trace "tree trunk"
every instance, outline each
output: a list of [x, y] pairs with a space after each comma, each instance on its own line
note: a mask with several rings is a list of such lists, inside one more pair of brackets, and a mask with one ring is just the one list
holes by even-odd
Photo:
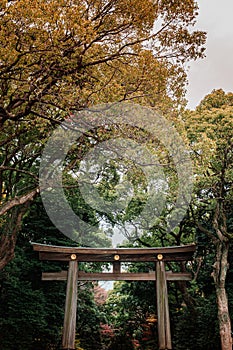
[[229, 243], [226, 239], [225, 241], [218, 241], [216, 245], [216, 261], [213, 267], [214, 269], [212, 274], [214, 279], [216, 291], [218, 311], [219, 329], [220, 333], [221, 345], [221, 350], [232, 350], [231, 324], [230, 315], [229, 317], [228, 300], [227, 295], [225, 287], [226, 276], [228, 268], [228, 261]]
[[23, 217], [27, 209], [27, 208], [26, 204], [25, 206], [18, 208], [13, 208], [13, 209], [8, 218], [8, 219], [5, 224], [5, 230], [2, 226], [3, 231], [0, 237], [0, 270], [4, 268], [14, 257], [15, 246], [16, 244], [17, 239], [17, 235], [20, 230], [22, 222]]
[[14, 235], [7, 235], [3, 234], [5, 235], [1, 235], [0, 240], [0, 270], [4, 268], [8, 263], [9, 262], [13, 259], [14, 255], [15, 246], [16, 242], [16, 236]]
[[38, 187], [20, 197], [15, 197], [3, 204], [0, 208], [0, 220], [2, 217], [2, 224], [0, 227], [1, 231], [0, 240], [0, 270], [4, 268], [14, 257], [14, 253], [17, 237], [17, 235], [21, 228], [23, 216], [24, 216], [31, 201], [37, 196], [39, 192]]

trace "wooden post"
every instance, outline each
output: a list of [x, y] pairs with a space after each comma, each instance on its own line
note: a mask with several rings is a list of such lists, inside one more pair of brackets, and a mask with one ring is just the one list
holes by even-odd
[[121, 263], [118, 261], [114, 261], [113, 264], [113, 272], [114, 274], [121, 273]]
[[168, 350], [172, 349], [171, 339], [170, 324], [169, 311], [168, 298], [167, 285], [166, 278], [165, 265], [163, 261], [157, 261], [156, 264], [156, 288], [157, 302], [158, 324], [158, 334], [159, 346], [159, 350]]
[[[72, 260], [69, 262], [69, 266], [67, 282], [66, 298], [65, 309], [64, 323], [63, 332], [62, 345], [62, 349], [69, 350], [74, 350], [75, 348], [76, 321], [77, 303], [77, 289], [78, 267], [78, 263], [76, 260]], [[71, 255], [71, 259], [76, 259], [76, 255], [75, 258], [73, 253], [73, 258]]]
[[165, 320], [165, 326], [166, 344], [166, 349], [172, 349], [171, 334], [170, 322], [169, 307], [168, 299], [167, 282], [165, 269], [165, 265], [163, 262], [163, 270], [164, 288], [164, 293], [165, 299], [164, 297], [165, 309], [165, 316], [164, 314]]

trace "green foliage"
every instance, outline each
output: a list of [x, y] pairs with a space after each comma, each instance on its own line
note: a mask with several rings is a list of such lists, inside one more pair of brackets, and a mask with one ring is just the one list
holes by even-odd
[[24, 349], [39, 349], [59, 349], [61, 334], [61, 328], [63, 317], [63, 308], [59, 306], [64, 304], [65, 292], [65, 286], [55, 283], [52, 285], [41, 284], [40, 279], [41, 265], [36, 256], [32, 254], [30, 246], [26, 244], [24, 247], [17, 247], [15, 258], [1, 273], [1, 279], [0, 300], [1, 304], [0, 315], [0, 337], [3, 350]]
[[[106, 305], [106, 311], [109, 316], [108, 317], [115, 330], [115, 342], [120, 342], [123, 349], [127, 349], [127, 345], [131, 349], [133, 342], [137, 340], [141, 343], [145, 335], [145, 331], [148, 325], [146, 319], [149, 314], [155, 313], [154, 307], [155, 303], [154, 286], [152, 283], [139, 282], [137, 283], [115, 282], [113, 291], [109, 295]], [[148, 339], [155, 344], [156, 340], [155, 333], [153, 332]], [[131, 345], [129, 345], [129, 338], [131, 341]]]
[[[66, 245], [71, 246], [75, 244], [63, 235], [53, 226], [48, 218], [40, 200], [38, 198], [31, 207], [29, 213], [24, 218], [24, 223], [18, 239], [15, 257], [1, 272], [0, 279], [0, 336], [1, 344], [4, 350], [56, 350], [60, 349], [64, 314], [66, 287], [66, 282], [58, 281], [41, 281], [41, 275], [42, 271], [51, 272], [67, 269], [67, 263], [47, 262], [46, 261], [40, 262], [37, 253], [33, 252], [29, 242], [33, 240], [37, 242], [64, 246]], [[94, 301], [93, 288], [91, 284], [80, 284], [78, 294], [78, 306], [77, 339], [79, 339], [80, 347], [86, 350], [95, 348], [100, 350], [100, 322], [106, 323], [105, 315], [102, 312], [96, 305]], [[92, 266], [82, 266], [83, 269], [98, 271], [100, 267], [97, 263]]]
[[208, 298], [200, 297], [196, 298], [196, 303], [195, 312], [191, 312], [188, 308], [184, 307], [176, 314], [173, 315], [174, 341], [174, 350], [219, 350], [220, 346], [220, 342], [218, 334], [217, 309], [215, 302], [215, 296], [213, 295]]
[[106, 317], [102, 310], [96, 304], [94, 300], [93, 289], [93, 285], [86, 283], [86, 285], [80, 285], [78, 296], [77, 321], [77, 336], [80, 340], [80, 346], [87, 350], [91, 350], [94, 348], [100, 350], [102, 350], [101, 341], [100, 324], [106, 324]]

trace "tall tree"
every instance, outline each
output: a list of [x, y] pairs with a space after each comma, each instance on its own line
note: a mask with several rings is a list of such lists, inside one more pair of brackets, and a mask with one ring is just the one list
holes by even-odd
[[195, 112], [187, 113], [185, 120], [196, 169], [196, 197], [193, 204], [193, 212], [197, 228], [209, 237], [215, 247], [215, 261], [212, 274], [214, 280], [217, 298], [219, 324], [222, 350], [232, 350], [231, 323], [229, 312], [227, 294], [225, 286], [227, 273], [229, 266], [228, 262], [229, 246], [233, 239], [232, 222], [233, 184], [232, 180], [233, 170], [233, 107], [232, 109], [233, 93], [226, 94], [222, 90], [215, 90], [211, 94], [207, 95], [198, 107]]
[[38, 167], [42, 148], [54, 128], [68, 115], [76, 111], [100, 103], [133, 99], [144, 104], [173, 109], [173, 103], [177, 106], [183, 102], [185, 81], [184, 62], [203, 56], [205, 37], [203, 32], [190, 30], [197, 15], [197, 4], [192, 0], [184, 2], [179, 0], [172, 1], [116, 0], [73, 0], [68, 2], [63, 0], [46, 1], [26, 0], [9, 1], [1, 0], [0, 21], [0, 140], [1, 149], [0, 158], [0, 193], [2, 198], [0, 203], [1, 227], [1, 256], [0, 269], [13, 257], [17, 233], [20, 227], [23, 216], [31, 202], [38, 194]]

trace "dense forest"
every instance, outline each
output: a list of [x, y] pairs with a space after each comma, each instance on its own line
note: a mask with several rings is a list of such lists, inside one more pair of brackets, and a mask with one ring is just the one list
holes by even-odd
[[[42, 262], [32, 248], [31, 242], [62, 246], [97, 247], [111, 247], [114, 235], [120, 232], [124, 238], [117, 246], [133, 248], [179, 246], [195, 242], [196, 250], [192, 260], [185, 265], [172, 263], [166, 268], [179, 272], [186, 268], [192, 275], [192, 281], [168, 282], [169, 305], [173, 348], [177, 350], [232, 350], [231, 321], [233, 317], [233, 210], [233, 94], [217, 89], [207, 94], [193, 112], [186, 108], [185, 92], [187, 81], [187, 62], [205, 57], [206, 33], [193, 29], [198, 13], [198, 7], [194, 0], [185, 1], [105, 0], [40, 0], [0, 0], [0, 256], [0, 347], [4, 350], [55, 350], [61, 348], [61, 342], [66, 292], [66, 281], [41, 281], [42, 272], [67, 270], [66, 262]], [[135, 282], [117, 281], [112, 288], [89, 282], [79, 282], [76, 339], [76, 350], [149, 350], [158, 348], [156, 293], [154, 282]], [[80, 263], [82, 271], [107, 271], [110, 265], [97, 263]], [[151, 264], [132, 263], [124, 267], [129, 271], [146, 272], [154, 268]], [[62, 191], [57, 191], [55, 179], [59, 174]], [[127, 109], [127, 119], [118, 118]], [[67, 215], [66, 206], [71, 208], [72, 216]]]

